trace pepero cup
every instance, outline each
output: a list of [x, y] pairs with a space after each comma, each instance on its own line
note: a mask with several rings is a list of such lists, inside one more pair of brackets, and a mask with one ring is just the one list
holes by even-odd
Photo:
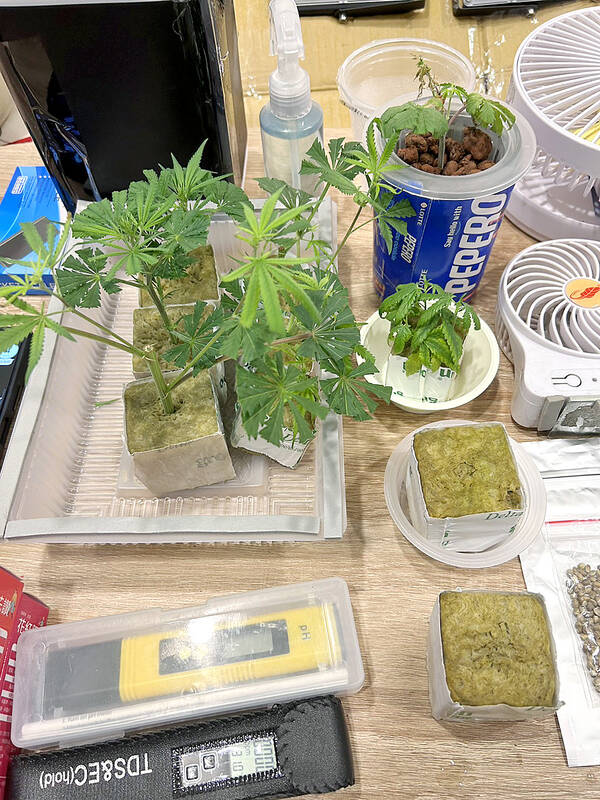
[[[407, 231], [404, 235], [394, 231], [392, 249], [389, 253], [378, 225], [374, 224], [374, 285], [381, 299], [393, 293], [397, 285], [428, 280], [456, 296], [468, 299], [473, 295], [481, 279], [514, 185], [529, 169], [536, 151], [536, 141], [531, 125], [519, 114], [515, 114], [516, 122], [510, 130], [505, 130], [500, 137], [486, 129], [493, 146], [490, 158], [498, 162], [492, 167], [475, 175], [449, 176], [426, 173], [407, 164], [406, 169], [390, 171], [385, 177], [390, 189], [396, 193], [392, 203], [408, 198], [416, 212], [415, 216], [406, 219]], [[461, 141], [464, 128], [473, 125], [470, 116], [464, 111], [453, 124], [447, 135]], [[380, 116], [388, 107], [406, 102], [406, 96], [397, 103], [389, 103], [375, 116]], [[394, 153], [389, 161], [395, 165], [405, 163]], [[381, 133], [376, 130], [380, 152], [384, 148]], [[454, 101], [455, 111], [460, 104]]]

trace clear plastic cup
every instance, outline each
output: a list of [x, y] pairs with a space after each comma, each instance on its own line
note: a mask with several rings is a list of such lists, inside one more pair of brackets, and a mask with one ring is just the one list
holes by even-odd
[[[536, 152], [536, 139], [532, 128], [523, 116], [515, 112], [516, 121], [512, 128], [498, 136], [488, 130], [493, 146], [490, 158], [496, 161], [495, 166], [474, 175], [449, 176], [427, 173], [408, 165], [404, 169], [391, 171], [385, 175], [391, 189], [397, 193], [392, 203], [408, 198], [416, 212], [415, 216], [406, 219], [407, 234], [393, 233], [393, 249], [389, 252], [378, 225], [374, 224], [374, 250], [373, 263], [375, 288], [381, 298], [393, 294], [397, 285], [421, 281], [426, 278], [457, 297], [470, 298], [480, 282], [514, 185], [530, 168]], [[464, 111], [458, 117], [447, 135], [462, 141], [463, 128], [474, 124]], [[388, 107], [406, 102], [405, 97], [387, 103], [376, 111], [375, 116], [380, 116]], [[389, 164], [399, 165], [405, 163], [394, 153]], [[460, 110], [460, 101], [454, 100], [452, 110]], [[383, 149], [382, 137], [378, 133], [378, 148]]]
[[433, 73], [438, 81], [456, 83], [471, 91], [475, 90], [476, 78], [474, 67], [468, 59], [450, 46], [434, 41], [409, 38], [398, 38], [371, 42], [356, 50], [348, 56], [339, 69], [337, 79], [341, 101], [350, 111], [353, 133], [355, 140], [361, 140], [366, 124], [380, 105], [402, 94], [414, 92], [414, 77], [416, 69], [416, 56], [422, 56], [432, 68]]

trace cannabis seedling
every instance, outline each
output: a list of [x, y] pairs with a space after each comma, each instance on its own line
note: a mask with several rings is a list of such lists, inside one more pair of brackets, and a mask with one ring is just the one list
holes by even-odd
[[413, 283], [398, 286], [395, 292], [383, 301], [379, 309], [380, 316], [390, 322], [389, 342], [392, 348], [392, 354], [407, 358], [405, 369], [407, 375], [415, 374], [425, 367], [435, 372], [442, 367], [447, 367], [458, 373], [463, 352], [464, 339], [472, 327], [476, 330], [480, 330], [480, 320], [471, 306], [459, 300], [455, 301], [452, 296], [437, 285], [425, 281], [423, 285]]
[[[442, 168], [445, 149], [445, 137], [451, 127], [463, 111], [467, 112], [475, 126], [491, 130], [499, 137], [505, 129], [509, 130], [515, 124], [515, 116], [504, 104], [475, 93], [469, 93], [462, 87], [453, 83], [438, 83], [434, 77], [430, 67], [420, 56], [417, 60], [417, 70], [415, 78], [418, 83], [417, 101], [427, 89], [432, 95], [423, 102], [410, 102], [387, 109], [377, 123], [386, 139], [397, 138], [403, 132], [425, 135], [430, 134], [439, 141], [438, 167]], [[456, 110], [452, 111], [452, 101], [457, 98], [461, 105]]]

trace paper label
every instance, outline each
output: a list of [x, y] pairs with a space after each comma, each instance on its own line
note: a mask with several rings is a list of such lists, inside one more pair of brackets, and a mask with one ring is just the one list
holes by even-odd
[[242, 425], [241, 413], [237, 410], [230, 437], [232, 446], [265, 455], [286, 467], [292, 468], [297, 466], [310, 443], [300, 443], [294, 436], [290, 429], [284, 428], [284, 440], [278, 447], [259, 436], [254, 439], [248, 436]]
[[409, 376], [406, 373], [406, 363], [407, 359], [403, 356], [390, 355], [387, 364], [387, 370], [384, 383], [392, 387], [395, 393], [401, 396], [434, 404], [448, 400], [452, 391], [457, 375], [453, 370], [447, 367], [442, 367], [435, 372], [423, 366], [420, 371]]

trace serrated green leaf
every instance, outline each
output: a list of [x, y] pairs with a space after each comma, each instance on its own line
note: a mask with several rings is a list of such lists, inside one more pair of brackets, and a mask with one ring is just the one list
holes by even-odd
[[241, 222], [245, 217], [243, 208], [251, 206], [250, 200], [244, 191], [239, 187], [227, 180], [218, 180], [213, 182], [206, 187], [205, 191], [206, 199], [216, 205], [216, 210], [227, 215], [236, 221]]
[[366, 375], [378, 372], [374, 364], [366, 362], [354, 367], [348, 358], [343, 361], [330, 366], [330, 371], [334, 373], [334, 378], [321, 379], [320, 385], [330, 407], [335, 412], [360, 421], [370, 419], [377, 405], [374, 396], [384, 400], [389, 403], [392, 389], [378, 384], [368, 383], [361, 379]]
[[34, 307], [25, 300], [21, 298], [18, 298], [13, 301], [12, 305], [20, 310], [25, 313], [39, 316], [40, 313], [38, 309]]
[[427, 325], [431, 322], [441, 318], [440, 315], [443, 309], [447, 309], [452, 302], [452, 295], [444, 293], [428, 304], [426, 309], [422, 313], [418, 322], [419, 326]]
[[419, 372], [423, 363], [420, 356], [417, 352], [411, 354], [407, 359], [405, 366], [406, 375], [410, 376]]
[[[294, 433], [300, 441], [308, 441], [313, 435], [314, 427], [305, 420], [306, 424], [299, 422], [300, 409], [307, 410], [307, 405], [321, 417], [328, 413], [316, 401], [318, 394], [318, 382], [315, 378], [306, 376], [293, 364], [287, 365], [280, 354], [259, 360], [250, 368], [237, 364], [236, 369], [237, 393], [244, 427], [249, 436], [256, 438], [259, 434], [269, 442], [278, 445], [283, 441], [284, 429], [292, 423]], [[291, 418], [286, 419], [286, 410]]]
[[44, 325], [46, 326], [56, 334], [72, 341], [76, 341], [75, 337], [65, 328], [62, 324], [58, 323], [49, 317], [44, 317]]
[[334, 361], [341, 360], [354, 352], [356, 345], [360, 343], [360, 333], [353, 314], [348, 303], [347, 291], [340, 286], [334, 293], [329, 295], [319, 304], [314, 304], [320, 309], [321, 319], [316, 323], [303, 307], [292, 308], [294, 315], [310, 335], [298, 348], [298, 355], [318, 362], [330, 359]]
[[456, 331], [453, 325], [446, 319], [444, 319], [441, 328], [442, 334], [449, 348], [452, 358], [452, 363], [447, 365], [456, 370], [458, 369], [459, 363], [462, 355], [463, 341]]
[[239, 318], [232, 317], [224, 329], [222, 338], [220, 342], [220, 354], [236, 361], [240, 358], [246, 362], [252, 362], [265, 354], [266, 350], [266, 344], [269, 339], [269, 333], [266, 325], [257, 325], [250, 329], [246, 329], [239, 324]]
[[29, 347], [27, 368], [25, 376], [25, 383], [28, 382], [32, 372], [35, 367], [39, 362], [42, 355], [45, 335], [45, 328], [43, 324], [42, 325], [38, 324], [32, 333], [32, 335]]
[[32, 251], [40, 256], [46, 253], [46, 246], [37, 229], [34, 223], [30, 222], [20, 223], [20, 225], [23, 235]]
[[269, 194], [272, 194], [277, 191], [281, 191], [280, 197], [280, 201], [285, 208], [290, 209], [300, 206], [307, 205], [315, 200], [309, 194], [301, 190], [290, 186], [284, 181], [273, 178], [264, 177], [256, 180], [261, 189]]
[[256, 267], [262, 303], [269, 328], [276, 334], [283, 336], [285, 329], [277, 286], [269, 273], [261, 266]]
[[390, 337], [392, 341], [392, 351], [394, 355], [402, 355], [403, 352], [412, 335], [412, 329], [406, 322], [402, 321], [393, 327], [393, 332]]
[[402, 132], [409, 131], [420, 135], [431, 134], [437, 138], [444, 136], [448, 130], [448, 121], [442, 112], [427, 105], [411, 102], [400, 106], [391, 107], [384, 112], [381, 117], [382, 132], [385, 139], [395, 138], [397, 140]]
[[380, 306], [379, 310], [380, 316], [387, 318], [392, 312], [397, 320], [403, 321], [411, 311], [413, 311], [421, 296], [421, 290], [417, 284], [411, 283], [409, 284], [401, 284], [397, 287], [395, 292], [384, 300]]
[[302, 162], [301, 174], [317, 175], [320, 182], [333, 187], [345, 194], [353, 196], [357, 188], [353, 181], [358, 173], [358, 168], [349, 155], [352, 148], [349, 144], [341, 145], [342, 140], [332, 140], [329, 145], [329, 150], [331, 158], [331, 163], [319, 139], [315, 139], [312, 146], [308, 150], [306, 159]]
[[429, 367], [434, 371], [442, 365], [452, 368], [454, 360], [446, 341], [441, 336], [435, 335], [436, 336], [431, 336], [426, 340], [425, 345], [437, 360], [437, 366], [433, 361], [433, 356]]
[[255, 318], [257, 309], [260, 302], [260, 281], [257, 269], [255, 268], [249, 279], [244, 298], [242, 310], [240, 317], [240, 322], [241, 326], [249, 329], [253, 325]]
[[391, 254], [393, 247], [393, 234], [391, 229], [387, 222], [383, 219], [379, 219], [377, 222], [378, 228], [385, 243], [388, 254]]
[[510, 129], [514, 125], [515, 117], [511, 110], [498, 101], [493, 100], [476, 93], [472, 93], [467, 96], [466, 101], [466, 109], [475, 124], [484, 127], [488, 128], [498, 135], [502, 134], [504, 128]]
[[62, 267], [56, 271], [56, 277], [58, 288], [63, 299], [70, 307], [95, 308], [100, 306], [100, 290], [101, 286], [110, 294], [120, 291], [120, 287], [117, 281], [107, 276], [104, 271], [108, 258], [106, 254], [84, 247], [77, 252], [77, 257], [69, 256], [65, 261]]
[[[39, 316], [21, 315], [6, 315], [0, 314], [0, 352], [4, 352], [14, 346], [18, 345], [32, 333], [38, 324], [39, 320]], [[21, 321], [14, 321], [13, 316], [21, 316]]]

